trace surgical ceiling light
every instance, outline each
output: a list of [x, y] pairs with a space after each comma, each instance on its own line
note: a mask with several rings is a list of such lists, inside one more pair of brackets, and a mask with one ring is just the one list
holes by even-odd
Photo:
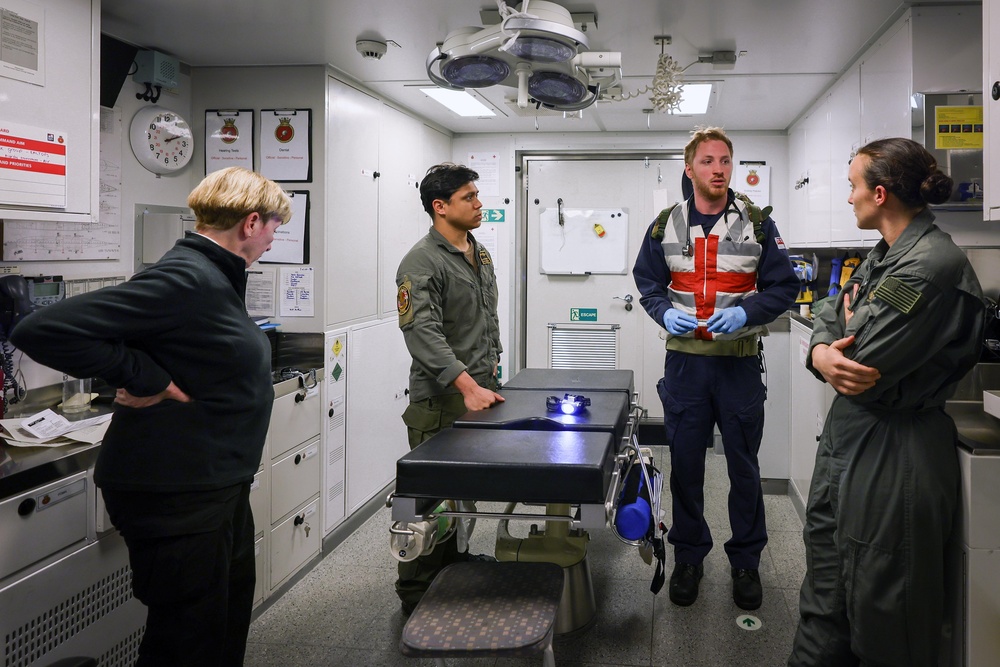
[[518, 88], [518, 106], [526, 108], [530, 97], [535, 103], [558, 110], [573, 111], [588, 107], [600, 98], [603, 89], [621, 82], [620, 53], [590, 53], [587, 36], [575, 27], [572, 15], [560, 5], [542, 0], [525, 0], [518, 11], [513, 10], [502, 0], [497, 0], [501, 22], [484, 28], [466, 27], [450, 32], [442, 44], [428, 55], [426, 67], [429, 78], [439, 87], [454, 90], [502, 85]]

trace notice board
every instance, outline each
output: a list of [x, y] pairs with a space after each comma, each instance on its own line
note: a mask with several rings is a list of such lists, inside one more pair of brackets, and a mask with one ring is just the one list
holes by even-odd
[[626, 274], [628, 263], [628, 211], [622, 208], [563, 208], [561, 215], [558, 208], [545, 208], [540, 212], [539, 223], [540, 273], [547, 274], [580, 275], [593, 274]]

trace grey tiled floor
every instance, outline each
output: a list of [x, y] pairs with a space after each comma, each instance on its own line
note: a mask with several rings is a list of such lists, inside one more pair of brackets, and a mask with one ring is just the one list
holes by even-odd
[[[705, 562], [705, 574], [696, 603], [684, 609], [671, 604], [665, 588], [655, 597], [648, 591], [654, 568], [644, 564], [634, 548], [618, 541], [609, 529], [592, 531], [589, 557], [598, 609], [596, 624], [582, 635], [554, 643], [557, 666], [592, 666], [777, 667], [785, 664], [795, 629], [799, 587], [806, 569], [800, 521], [788, 496], [765, 496], [769, 541], [759, 566], [765, 596], [761, 609], [751, 613], [762, 621], [758, 631], [741, 630], [736, 621], [743, 612], [732, 602], [730, 568], [722, 546], [730, 534], [726, 504], [729, 485], [724, 458], [709, 452], [706, 476], [706, 514], [715, 545]], [[424, 666], [434, 662], [404, 658], [396, 648], [404, 622], [393, 587], [397, 569], [388, 549], [389, 512], [383, 508], [334, 550], [252, 624], [245, 667]], [[497, 521], [479, 520], [471, 551], [492, 554]], [[485, 659], [448, 660], [449, 665], [505, 667], [539, 665], [542, 660]], [[668, 471], [665, 448], [655, 447], [654, 452], [659, 469]], [[669, 519], [669, 492], [663, 498]], [[668, 544], [668, 576], [673, 561]], [[511, 532], [518, 534], [518, 526], [511, 523]]]

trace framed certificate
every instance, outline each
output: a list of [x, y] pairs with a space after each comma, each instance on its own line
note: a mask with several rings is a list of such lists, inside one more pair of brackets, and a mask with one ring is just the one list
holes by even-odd
[[288, 194], [292, 201], [292, 217], [288, 222], [277, 229], [270, 249], [263, 254], [258, 261], [262, 263], [293, 264], [299, 265], [308, 264], [309, 260], [309, 191], [289, 191]]
[[260, 129], [260, 174], [270, 179], [282, 182], [311, 182], [311, 109], [261, 109]]
[[252, 109], [223, 110], [217, 109], [207, 109], [205, 113], [205, 171], [206, 175], [215, 171], [232, 166], [242, 167], [250, 170], [254, 169], [254, 114]]

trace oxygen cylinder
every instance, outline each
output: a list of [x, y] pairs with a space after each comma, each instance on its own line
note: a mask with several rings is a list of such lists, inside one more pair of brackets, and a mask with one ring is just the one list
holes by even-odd
[[623, 488], [620, 494], [618, 508], [615, 515], [615, 528], [621, 537], [628, 540], [640, 540], [650, 533], [654, 528], [654, 520], [651, 506], [650, 493], [640, 465], [634, 464], [630, 468], [626, 476]]

